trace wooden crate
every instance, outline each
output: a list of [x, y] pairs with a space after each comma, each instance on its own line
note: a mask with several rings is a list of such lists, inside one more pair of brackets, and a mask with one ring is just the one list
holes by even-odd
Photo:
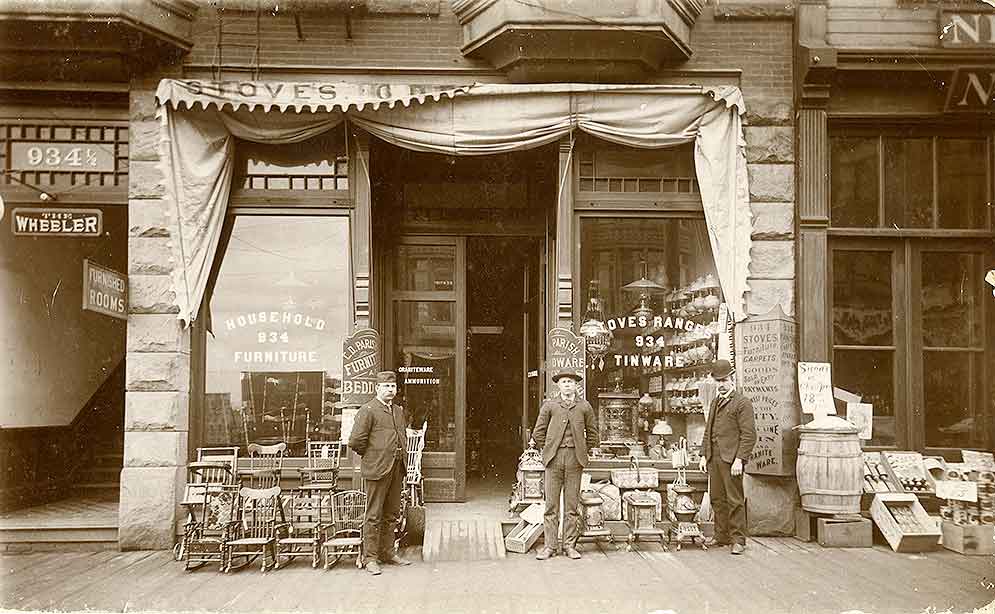
[[505, 538], [505, 547], [507, 551], [524, 554], [530, 550], [543, 532], [543, 524], [531, 524], [523, 520], [518, 523]]
[[872, 547], [873, 525], [869, 519], [857, 518], [852, 519], [818, 518], [817, 523], [817, 542], [824, 547], [850, 548], [867, 547]]
[[[938, 546], [941, 533], [934, 520], [930, 518], [914, 494], [906, 493], [877, 493], [871, 505], [871, 515], [875, 524], [895, 552], [921, 552], [935, 550]], [[902, 526], [910, 522], [915, 526]]]
[[965, 555], [995, 555], [995, 525], [978, 525], [964, 526], [955, 524], [950, 521], [942, 521], [943, 547]]

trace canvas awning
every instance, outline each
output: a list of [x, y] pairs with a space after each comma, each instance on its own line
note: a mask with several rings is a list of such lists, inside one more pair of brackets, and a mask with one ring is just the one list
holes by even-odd
[[[163, 80], [157, 92], [162, 130], [163, 162], [175, 225], [172, 241], [176, 263], [174, 286], [183, 322], [193, 321], [204, 294], [228, 203], [234, 164], [234, 137], [262, 143], [290, 143], [309, 139], [347, 120], [393, 144], [410, 149], [454, 155], [485, 155], [539, 147], [579, 130], [615, 143], [639, 148], [661, 148], [694, 141], [695, 167], [711, 244], [722, 289], [737, 321], [744, 318], [752, 223], [741, 118], [746, 108], [738, 87], [571, 84], [508, 84], [422, 87], [394, 85], [384, 88], [325, 83], [219, 82]], [[356, 180], [369, 181], [367, 161], [357, 167], [368, 176]]]

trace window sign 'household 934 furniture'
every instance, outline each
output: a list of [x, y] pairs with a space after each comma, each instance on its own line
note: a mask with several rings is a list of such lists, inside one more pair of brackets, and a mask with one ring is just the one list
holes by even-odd
[[348, 222], [346, 218], [313, 216], [245, 216], [235, 217], [210, 304], [214, 335], [208, 337], [207, 352], [205, 439], [210, 445], [287, 442], [291, 455], [301, 456], [306, 439], [338, 440], [340, 408], [334, 407], [341, 394], [342, 349], [348, 323]]

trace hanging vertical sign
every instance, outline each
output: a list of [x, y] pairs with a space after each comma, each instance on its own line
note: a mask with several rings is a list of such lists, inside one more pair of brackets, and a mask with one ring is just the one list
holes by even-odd
[[356, 331], [345, 339], [343, 343], [343, 376], [341, 402], [345, 404], [361, 405], [375, 397], [375, 389], [376, 375], [381, 369], [381, 352], [380, 335], [375, 329], [365, 328]]
[[[555, 328], [548, 331], [546, 352], [547, 360], [546, 388], [547, 396], [557, 395], [559, 389], [552, 379], [553, 375], [561, 371], [572, 371], [583, 377], [585, 376], [586, 360], [585, 339], [564, 328]], [[585, 398], [585, 387], [582, 382], [578, 387], [578, 397]]]
[[128, 309], [128, 283], [127, 276], [111, 269], [92, 263], [84, 258], [83, 265], [83, 281], [82, 304], [83, 310], [93, 311], [117, 318], [126, 320]]

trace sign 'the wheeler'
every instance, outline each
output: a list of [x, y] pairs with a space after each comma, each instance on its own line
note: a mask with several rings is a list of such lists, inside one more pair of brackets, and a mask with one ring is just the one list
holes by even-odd
[[12, 233], [16, 236], [94, 237], [99, 237], [102, 233], [102, 211], [98, 209], [48, 208], [19, 208], [12, 209]]
[[120, 319], [127, 319], [128, 291], [128, 282], [126, 276], [116, 271], [92, 263], [84, 258], [83, 265], [83, 309], [100, 313]]

